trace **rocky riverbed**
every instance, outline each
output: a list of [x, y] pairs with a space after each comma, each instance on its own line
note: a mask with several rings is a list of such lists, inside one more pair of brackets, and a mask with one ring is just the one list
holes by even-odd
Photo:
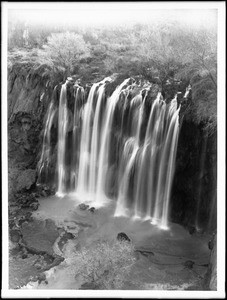
[[83, 204], [73, 196], [67, 196], [63, 198], [58, 198], [54, 195], [47, 197], [40, 197], [36, 194], [28, 207], [14, 206], [14, 212], [10, 214], [10, 255], [9, 266], [10, 276], [9, 280], [11, 289], [94, 289], [90, 286], [83, 285], [70, 275], [67, 259], [74, 253], [85, 247], [96, 247], [97, 242], [101, 240], [111, 242], [117, 239], [118, 234], [123, 232], [130, 240], [133, 245], [136, 259], [130, 273], [126, 276], [122, 289], [131, 290], [204, 290], [209, 289], [209, 266], [211, 251], [208, 246], [210, 235], [198, 232], [191, 234], [181, 226], [176, 224], [170, 224], [169, 230], [161, 230], [147, 222], [137, 220], [133, 221], [127, 218], [112, 218], [115, 201], [110, 201], [108, 205], [98, 208], [92, 208], [88, 205]]

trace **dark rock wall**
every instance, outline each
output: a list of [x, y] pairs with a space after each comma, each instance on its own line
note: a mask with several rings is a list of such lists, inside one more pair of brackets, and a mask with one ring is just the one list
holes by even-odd
[[[42, 70], [38, 69], [34, 70], [30, 65], [15, 65], [8, 71], [8, 139], [9, 175], [9, 191], [17, 192], [19, 190], [28, 189], [37, 181], [36, 168], [40, 155], [42, 147], [42, 139], [44, 128], [45, 115], [49, 104], [53, 98], [58, 106], [61, 85], [60, 83], [53, 94], [54, 85], [51, 82], [48, 77], [43, 76]], [[216, 135], [208, 136], [204, 130], [202, 124], [198, 125], [187, 119], [182, 119], [177, 154], [175, 175], [173, 184], [170, 219], [175, 222], [188, 226], [196, 226], [200, 228], [212, 230], [216, 228]], [[117, 184], [115, 176], [117, 172], [116, 157], [114, 157], [113, 162], [108, 175], [113, 186], [108, 188], [111, 195], [114, 195]], [[72, 87], [69, 85], [67, 90], [68, 100], [68, 110], [73, 115], [74, 100]], [[50, 135], [56, 137], [52, 142], [54, 150], [57, 145], [57, 130], [53, 127], [53, 134]], [[116, 80], [115, 84], [110, 84], [107, 93], [107, 97], [119, 82]], [[114, 120], [113, 127], [119, 131], [119, 120]], [[117, 147], [119, 135], [115, 133], [113, 140]], [[53, 174], [55, 174], [56, 156], [53, 159]], [[69, 156], [66, 164], [70, 166], [72, 160]], [[72, 127], [68, 131], [69, 139], [72, 132]], [[67, 145], [70, 150], [72, 145]]]
[[27, 64], [16, 64], [8, 69], [8, 146], [9, 176], [9, 196], [13, 195], [14, 192], [25, 189], [29, 189], [36, 180], [36, 167], [42, 143], [41, 131], [43, 130], [43, 119], [52, 95], [53, 87], [47, 77], [43, 77], [40, 69], [34, 70], [32, 66]]
[[217, 157], [216, 153], [217, 149], [217, 140], [216, 135], [209, 136], [203, 128], [202, 124], [198, 125], [188, 120], [184, 120], [181, 125], [176, 161], [176, 166], [172, 192], [171, 213], [171, 217], [172, 221], [183, 224], [183, 225], [196, 227], [199, 229], [211, 231], [216, 228], [216, 188], [217, 180], [216, 175], [217, 161]]

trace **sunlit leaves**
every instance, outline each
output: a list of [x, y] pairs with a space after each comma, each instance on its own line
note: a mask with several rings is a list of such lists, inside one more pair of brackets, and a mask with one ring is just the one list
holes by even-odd
[[67, 32], [63, 33], [59, 33], [53, 34], [48, 38], [47, 44], [43, 46], [44, 50], [40, 50], [39, 53], [40, 58], [47, 62], [51, 67], [57, 67], [61, 71], [68, 75], [74, 70], [75, 66], [79, 64], [81, 60], [89, 57], [90, 55], [89, 45], [85, 43], [85, 42], [82, 36], [78, 34]]
[[[15, 51], [9, 55], [11, 64], [20, 61], [27, 62], [31, 61], [35, 66], [44, 65], [51, 78], [55, 74], [59, 74], [63, 78], [76, 73], [87, 81], [93, 80], [95, 76], [103, 77], [112, 73], [119, 73], [131, 76], [140, 74], [152, 81], [158, 78], [159, 83], [164, 86], [167, 79], [178, 79], [192, 84], [192, 105], [191, 114], [196, 122], [209, 122], [215, 131], [216, 124], [217, 80], [217, 38], [215, 29], [199, 28], [184, 26], [176, 21], [167, 21], [151, 25], [139, 24], [127, 26], [115, 26], [99, 28], [70, 28], [70, 32], [66, 32], [67, 28], [62, 29], [56, 28], [38, 30], [29, 27], [28, 41], [29, 47], [33, 47], [38, 42], [38, 49], [26, 51], [23, 45], [23, 37], [19, 38], [25, 28], [21, 25], [13, 29], [10, 36], [11, 44]], [[19, 50], [16, 46], [23, 47]], [[15, 36], [15, 42], [11, 39]]]
[[132, 266], [135, 262], [135, 257], [133, 254], [133, 248], [132, 244], [125, 241], [116, 241], [113, 243], [104, 242], [100, 242], [89, 248], [85, 247], [79, 251], [77, 251], [66, 260], [68, 266], [68, 272], [78, 280], [80, 276], [82, 283], [92, 283], [99, 287], [99, 289], [116, 289], [121, 288]]

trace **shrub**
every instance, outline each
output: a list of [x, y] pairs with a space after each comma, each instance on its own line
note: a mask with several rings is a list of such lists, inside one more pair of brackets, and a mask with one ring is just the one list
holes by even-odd
[[43, 45], [43, 50], [39, 50], [39, 56], [43, 59], [43, 63], [49, 64], [53, 68], [57, 68], [59, 72], [64, 72], [65, 78], [75, 71], [74, 69], [79, 67], [80, 62], [87, 59], [90, 55], [89, 45], [85, 43], [84, 39], [83, 39], [82, 35], [77, 34], [68, 32], [63, 33], [55, 33], [48, 37], [48, 41], [46, 45]]
[[136, 258], [133, 255], [133, 247], [131, 243], [124, 241], [116, 241], [111, 244], [107, 242], [102, 241], [97, 244], [91, 248], [86, 247], [77, 252], [74, 253], [67, 262], [70, 266], [70, 272], [75, 278], [79, 280], [79, 277], [82, 281], [82, 284], [86, 283], [99, 288], [100, 289], [117, 289], [121, 288], [124, 282], [125, 277], [129, 272]]

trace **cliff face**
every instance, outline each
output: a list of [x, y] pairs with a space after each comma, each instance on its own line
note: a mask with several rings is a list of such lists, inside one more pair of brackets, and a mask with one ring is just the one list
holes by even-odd
[[216, 171], [217, 165], [217, 139], [216, 135], [209, 136], [206, 131], [203, 130], [202, 124], [198, 125], [188, 120], [184, 120], [181, 126], [176, 161], [176, 167], [172, 193], [172, 202], [171, 217], [174, 222], [204, 230], [213, 231], [216, 227], [216, 198], [217, 188], [216, 190], [217, 178]]
[[[49, 103], [51, 102], [52, 96], [58, 103], [60, 92], [60, 84], [57, 89], [57, 98], [53, 93], [54, 85], [48, 77], [43, 75], [44, 69], [38, 69], [34, 70], [32, 66], [19, 64], [15, 64], [8, 72], [8, 151], [9, 201], [29, 201], [34, 205], [30, 188], [34, 187], [37, 181], [37, 172], [36, 170], [42, 147], [42, 140], [44, 129], [45, 117]], [[181, 126], [176, 161], [176, 168], [173, 186], [171, 204], [172, 202], [170, 220], [188, 227], [198, 227], [204, 230], [213, 231], [216, 227], [216, 154], [217, 150], [216, 143], [216, 135], [208, 136], [203, 130], [201, 125], [197, 125], [191, 121], [184, 119]], [[207, 287], [212, 290], [216, 290], [216, 282], [217, 278], [216, 263], [217, 259], [216, 250], [216, 240], [215, 245], [212, 251], [211, 260], [207, 277]], [[114, 187], [116, 184], [116, 167], [114, 165], [109, 171], [108, 175], [111, 179], [110, 196], [115, 194]], [[74, 98], [68, 89], [68, 106], [72, 110]], [[53, 158], [53, 170], [52, 174], [54, 178], [56, 162], [56, 154]], [[55, 149], [57, 144], [57, 130], [53, 142]], [[112, 91], [107, 91], [107, 95], [111, 94]], [[118, 125], [118, 120], [116, 120], [116, 128]], [[42, 196], [47, 195], [46, 191]], [[25, 196], [26, 199], [21, 199]]]
[[9, 195], [24, 188], [29, 189], [36, 179], [36, 170], [37, 158], [40, 150], [41, 142], [41, 133], [43, 126], [43, 118], [49, 102], [50, 101], [53, 88], [47, 78], [43, 78], [39, 69], [35, 71], [32, 67], [26, 64], [15, 64], [8, 71], [8, 150], [9, 172]]
[[[15, 64], [9, 69], [8, 76], [8, 132], [9, 182], [9, 188], [14, 192], [19, 190], [28, 189], [32, 184], [36, 182], [36, 169], [42, 146], [42, 140], [44, 128], [45, 116], [49, 104], [52, 98], [56, 98], [56, 106], [59, 99], [60, 91], [60, 84], [58, 87], [58, 95], [54, 97], [53, 92], [54, 85], [48, 76], [44, 76], [45, 72], [45, 67], [34, 69], [31, 65], [25, 64]], [[216, 136], [209, 136], [203, 130], [202, 125], [197, 125], [191, 121], [183, 118], [179, 139], [176, 162], [176, 168], [172, 193], [172, 203], [170, 219], [174, 222], [189, 226], [212, 230], [216, 228]], [[68, 105], [73, 107], [74, 100], [73, 93], [68, 90]], [[53, 178], [55, 171], [56, 158], [53, 162]], [[56, 133], [56, 138], [54, 142], [55, 146], [57, 142], [57, 131]]]

